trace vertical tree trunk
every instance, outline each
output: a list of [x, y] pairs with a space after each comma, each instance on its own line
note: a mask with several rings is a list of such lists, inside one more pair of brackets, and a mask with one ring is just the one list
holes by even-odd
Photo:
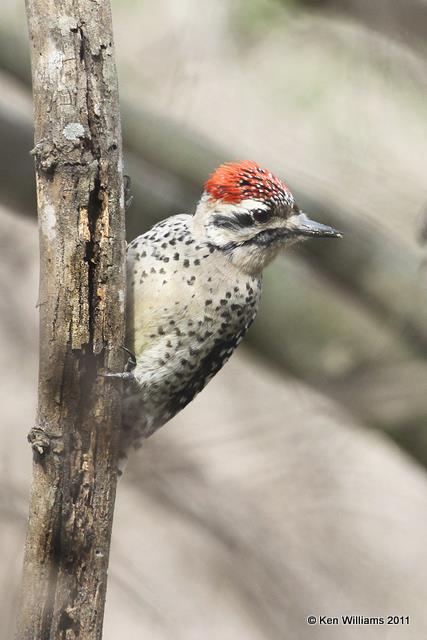
[[18, 640], [101, 639], [110, 542], [116, 486], [117, 445], [120, 423], [120, 385], [98, 375], [106, 369], [117, 371], [123, 367], [125, 276], [124, 214], [120, 119], [109, 0], [26, 0], [31, 47], [35, 121], [35, 155], [40, 239], [40, 345], [39, 400], [36, 424], [28, 436], [34, 451], [33, 471], [21, 603], [17, 631]]

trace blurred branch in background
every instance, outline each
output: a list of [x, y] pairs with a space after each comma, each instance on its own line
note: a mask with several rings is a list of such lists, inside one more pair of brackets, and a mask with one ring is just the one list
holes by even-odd
[[[427, 412], [427, 400], [419, 390], [427, 383], [427, 371], [424, 362], [427, 345], [427, 301], [418, 275], [423, 252], [416, 246], [414, 220], [425, 190], [416, 152], [407, 154], [408, 140], [422, 140], [414, 123], [407, 122], [408, 107], [417, 115], [418, 96], [427, 82], [418, 58], [404, 48], [413, 46], [413, 31], [399, 30], [401, 49], [385, 46], [390, 24], [398, 25], [402, 3], [335, 3], [337, 11], [350, 10], [362, 25], [375, 25], [374, 12], [384, 35], [380, 41], [362, 27], [351, 28], [334, 15], [332, 3], [318, 3], [318, 7], [328, 5], [327, 23], [320, 12], [303, 12], [304, 3], [291, 3], [289, 12], [274, 0], [233, 4], [230, 14], [236, 22], [239, 13], [239, 33], [251, 33], [250, 39], [230, 40], [229, 25], [221, 22], [229, 9], [220, 8], [209, 24], [212, 33], [203, 40], [203, 24], [184, 23], [192, 38], [181, 32], [176, 54], [177, 74], [169, 77], [170, 63], [162, 68], [161, 46], [167, 36], [171, 47], [175, 46], [174, 28], [180, 28], [179, 11], [164, 17], [163, 30], [156, 34], [157, 23], [153, 23], [150, 59], [157, 62], [159, 71], [134, 66], [141, 53], [138, 38], [129, 38], [128, 5], [115, 2], [119, 39], [122, 25], [125, 36], [121, 69], [126, 172], [131, 175], [134, 203], [128, 214], [128, 237], [133, 237], [162, 217], [193, 208], [208, 173], [224, 159], [249, 156], [273, 166], [289, 181], [303, 209], [343, 230], [346, 239], [331, 252], [328, 242], [307, 244], [275, 265], [266, 275], [267, 285], [259, 317], [248, 337], [256, 348], [284, 368], [335, 398], [368, 424], [387, 431], [421, 460], [427, 462], [423, 433]], [[289, 78], [291, 91], [285, 94], [284, 115], [270, 111], [258, 96], [264, 93], [279, 106], [280, 74], [288, 73], [294, 52], [302, 74]], [[203, 100], [204, 92], [210, 93], [210, 77], [221, 78], [221, 103], [228, 118], [217, 119]], [[12, 57], [6, 46], [0, 62], [19, 79], [27, 78], [25, 54]], [[6, 11], [8, 24], [3, 23], [3, 40], [22, 41], [17, 15]], [[232, 109], [236, 76], [241, 99], [247, 101], [247, 114], [242, 113], [239, 127]], [[31, 190], [30, 175], [16, 169], [22, 186], [15, 204], [22, 206]], [[415, 1], [406, 6], [405, 23], [421, 24], [417, 18], [424, 5]], [[9, 131], [23, 141], [28, 127], [23, 116]], [[198, 63], [206, 76], [196, 78], [197, 91], [186, 81], [187, 65], [190, 80]], [[193, 62], [200, 46], [203, 59], [203, 46], [211, 47], [208, 62]], [[337, 68], [337, 52], [346, 58], [350, 74]], [[346, 114], [349, 102], [353, 111], [366, 119], [366, 126]], [[227, 57], [227, 67], [213, 41], [221, 42]], [[273, 61], [288, 57], [288, 64], [277, 71]], [[314, 58], [319, 52], [323, 82], [317, 88], [319, 62]], [[348, 103], [334, 104], [345, 91], [349, 94]], [[230, 61], [234, 56], [240, 71], [235, 77]], [[364, 130], [377, 121], [379, 133]], [[263, 75], [264, 59], [269, 61], [269, 76]], [[179, 102], [185, 104], [186, 118], [180, 117]], [[406, 160], [406, 176], [396, 173]], [[340, 150], [344, 144], [353, 150], [345, 156]], [[307, 74], [307, 96], [300, 85]], [[144, 21], [155, 18], [139, 9]], [[259, 66], [260, 77], [248, 75]], [[190, 105], [196, 98], [201, 105], [196, 109]], [[405, 123], [405, 128], [395, 129], [395, 122]], [[165, 98], [152, 99], [163, 90]], [[281, 33], [286, 32], [289, 49]]]
[[3, 203], [14, 208], [25, 214], [36, 216], [35, 203], [36, 195], [35, 191], [34, 166], [30, 151], [33, 146], [33, 130], [31, 98], [29, 92], [11, 76], [3, 71], [0, 71], [0, 132], [2, 143], [2, 153], [0, 157], [0, 198]]
[[427, 5], [424, 0], [302, 0], [298, 0], [303, 4], [318, 9], [326, 9], [347, 15], [361, 22], [369, 28], [374, 29], [403, 41], [409, 46], [421, 49], [425, 48], [425, 40], [427, 29]]

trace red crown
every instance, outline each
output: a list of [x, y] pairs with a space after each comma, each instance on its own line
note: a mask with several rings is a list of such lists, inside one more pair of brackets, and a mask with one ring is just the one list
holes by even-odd
[[211, 175], [205, 184], [205, 191], [213, 198], [228, 203], [237, 203], [248, 198], [256, 200], [280, 203], [288, 203], [292, 197], [287, 185], [267, 170], [262, 168], [253, 161], [245, 160], [245, 161], [225, 163], [219, 166]]

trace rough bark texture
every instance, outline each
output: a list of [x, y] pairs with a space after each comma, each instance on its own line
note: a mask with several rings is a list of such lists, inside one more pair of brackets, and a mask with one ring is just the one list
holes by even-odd
[[26, 0], [31, 47], [35, 119], [35, 155], [40, 237], [40, 345], [39, 400], [36, 424], [28, 436], [34, 450], [33, 477], [25, 555], [21, 610], [16, 637], [23, 640], [83, 638], [87, 640], [101, 638], [110, 541], [116, 486], [117, 441], [120, 423], [120, 386], [98, 375], [106, 369], [120, 370], [123, 363], [125, 279], [124, 274], [124, 218], [121, 140], [117, 82], [113, 53], [111, 14], [108, 0]]

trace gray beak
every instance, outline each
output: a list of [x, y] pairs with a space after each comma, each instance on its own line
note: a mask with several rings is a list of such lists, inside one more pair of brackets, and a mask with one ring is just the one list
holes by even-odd
[[287, 221], [287, 227], [291, 232], [297, 236], [312, 237], [329, 237], [340, 238], [342, 237], [342, 233], [332, 227], [317, 222], [310, 219], [303, 213], [300, 213], [290, 216]]

